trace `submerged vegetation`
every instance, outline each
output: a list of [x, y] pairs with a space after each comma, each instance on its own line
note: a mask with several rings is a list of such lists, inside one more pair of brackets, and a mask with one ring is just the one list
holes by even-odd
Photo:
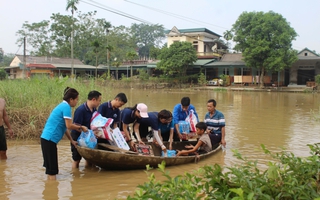
[[284, 150], [278, 153], [273, 153], [266, 149], [264, 145], [261, 145], [263, 152], [270, 157], [273, 162], [269, 161], [266, 170], [261, 170], [258, 166], [258, 162], [245, 158], [238, 152], [234, 150], [234, 156], [241, 161], [238, 164], [232, 167], [223, 168], [219, 165], [209, 166], [205, 166], [196, 171], [175, 177], [171, 177], [165, 169], [165, 162], [158, 166], [166, 180], [163, 181], [157, 181], [153, 173], [148, 172], [149, 181], [139, 186], [132, 197], [130, 196], [126, 199], [133, 200], [148, 199], [159, 200], [168, 199], [173, 200], [178, 199], [203, 200], [207, 199], [228, 200], [280, 200], [309, 199], [320, 200], [320, 160], [319, 155], [320, 149], [318, 144], [313, 145], [309, 145], [311, 155], [305, 158], [297, 157], [293, 154]]

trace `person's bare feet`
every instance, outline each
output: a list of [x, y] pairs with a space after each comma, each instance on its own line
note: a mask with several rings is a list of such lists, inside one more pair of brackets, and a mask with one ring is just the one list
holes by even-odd
[[48, 180], [56, 180], [56, 175], [48, 175]]

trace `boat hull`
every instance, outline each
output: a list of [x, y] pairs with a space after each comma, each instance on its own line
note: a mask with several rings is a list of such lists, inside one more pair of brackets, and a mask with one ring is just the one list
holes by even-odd
[[[142, 169], [146, 169], [147, 164], [151, 167], [158, 167], [158, 164], [162, 164], [160, 163], [165, 160], [166, 166], [172, 166], [185, 164], [194, 162], [200, 159], [201, 160], [210, 156], [211, 156], [221, 149], [221, 146], [217, 144], [216, 148], [212, 151], [208, 153], [197, 156], [190, 156], [168, 157], [161, 157], [161, 149], [150, 142], [154, 152], [154, 156], [147, 156], [135, 154], [129, 154], [121, 152], [110, 151], [101, 149], [92, 149], [78, 146], [77, 148], [80, 155], [89, 162], [104, 169], [119, 170]], [[173, 149], [184, 149], [184, 146], [193, 142], [173, 142]]]

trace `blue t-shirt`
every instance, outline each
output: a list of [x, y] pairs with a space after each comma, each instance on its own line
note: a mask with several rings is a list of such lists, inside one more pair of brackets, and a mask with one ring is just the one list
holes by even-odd
[[126, 108], [122, 110], [121, 113], [121, 122], [125, 124], [130, 124], [136, 121], [137, 118], [134, 115], [134, 110], [131, 110], [130, 108]]
[[146, 118], [141, 118], [137, 119], [137, 123], [142, 124], [140, 125], [150, 126], [152, 129], [157, 131], [158, 129], [158, 112], [148, 112], [148, 116], [150, 117]]
[[221, 135], [221, 128], [224, 127], [225, 127], [225, 120], [224, 116], [220, 111], [216, 110], [212, 117], [210, 117], [210, 113], [208, 112], [206, 113], [204, 121], [207, 125], [208, 129], [214, 130], [212, 131], [214, 132], [212, 133]]
[[158, 125], [159, 129], [161, 132], [161, 134], [170, 132], [171, 129], [174, 129], [174, 124], [173, 119], [170, 123], [166, 123], [164, 124], [159, 121]]
[[198, 122], [199, 120], [198, 115], [196, 111], [194, 106], [191, 104], [189, 105], [188, 110], [189, 111], [183, 111], [182, 109], [182, 105], [180, 104], [178, 104], [174, 107], [173, 112], [173, 118], [174, 124], [178, 124], [179, 121], [185, 121], [185, 120], [189, 114], [190, 111], [193, 110], [195, 115], [197, 119]]
[[102, 116], [108, 118], [112, 118], [114, 120], [112, 124], [111, 123], [111, 127], [113, 127], [113, 124], [116, 123], [120, 122], [120, 109], [118, 108], [113, 109], [111, 102], [111, 101], [103, 103], [99, 106], [98, 111]]
[[[85, 102], [76, 109], [74, 115], [73, 123], [80, 125], [86, 126], [89, 130], [90, 129], [91, 119], [93, 114], [96, 110], [96, 108], [93, 108], [92, 112], [89, 107], [88, 107], [86, 102]], [[81, 133], [77, 131], [75, 131], [77, 130], [72, 130], [72, 132], [77, 133]]]
[[66, 129], [65, 119], [72, 119], [71, 108], [71, 106], [65, 101], [64, 101], [54, 108], [45, 124], [44, 128], [41, 135], [41, 138], [57, 143], [61, 140], [67, 128]]

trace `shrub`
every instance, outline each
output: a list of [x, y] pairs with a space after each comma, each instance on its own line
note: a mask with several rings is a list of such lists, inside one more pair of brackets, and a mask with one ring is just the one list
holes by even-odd
[[305, 158], [297, 157], [292, 153], [283, 150], [279, 153], [273, 154], [262, 145], [261, 146], [264, 153], [272, 158], [273, 162], [269, 161], [265, 171], [259, 170], [257, 161], [251, 161], [243, 157], [236, 150], [233, 155], [240, 160], [239, 164], [233, 167], [226, 167], [226, 170], [217, 164], [213, 166], [205, 166], [196, 171], [175, 177], [171, 177], [165, 169], [165, 162], [158, 166], [166, 180], [162, 182], [156, 180], [153, 173], [149, 174], [149, 181], [139, 186], [132, 198], [130, 195], [127, 199], [131, 200], [144, 199], [199, 199], [240, 200], [249, 199], [247, 200], [260, 199], [281, 199], [285, 200], [298, 199], [312, 199], [319, 200], [320, 195], [319, 191], [320, 187], [320, 161], [319, 157], [320, 149], [318, 144], [313, 145], [309, 145], [311, 156]]

